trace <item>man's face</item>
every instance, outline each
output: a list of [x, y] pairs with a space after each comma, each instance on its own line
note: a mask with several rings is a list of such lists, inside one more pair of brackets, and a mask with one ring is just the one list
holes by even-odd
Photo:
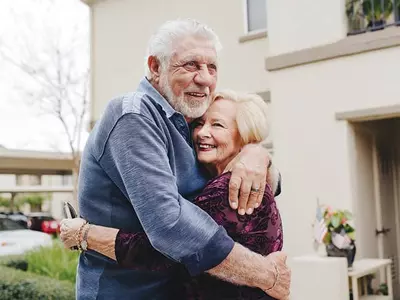
[[175, 110], [182, 113], [188, 119], [198, 118], [204, 114], [211, 102], [211, 95], [215, 90], [217, 79], [217, 55], [214, 47], [211, 42], [203, 38], [195, 37], [189, 37], [177, 42], [174, 46], [174, 52], [170, 59], [169, 64], [161, 71], [159, 85], [162, 93], [167, 99]]

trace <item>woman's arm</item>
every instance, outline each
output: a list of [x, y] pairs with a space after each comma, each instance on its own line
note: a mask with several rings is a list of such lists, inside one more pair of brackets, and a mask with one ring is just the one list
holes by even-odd
[[[116, 261], [123, 267], [140, 270], [164, 270], [172, 266], [174, 263], [153, 248], [144, 232], [133, 233], [113, 228], [90, 224], [85, 225], [85, 220], [80, 218], [73, 219], [64, 219], [61, 223], [61, 232], [60, 237], [67, 249], [78, 245], [82, 240], [83, 233], [87, 230], [87, 248], [102, 254]], [[79, 239], [79, 229], [82, 233]]]
[[95, 225], [90, 225], [87, 238], [88, 249], [90, 249], [100, 253], [114, 260], [117, 260], [115, 248], [115, 243], [117, 235], [119, 230], [118, 229], [101, 226]]
[[[90, 228], [88, 228], [87, 239], [88, 249], [90, 249], [100, 253], [114, 260], [117, 260], [115, 253], [115, 241], [119, 230], [118, 229], [101, 226], [90, 224]], [[81, 218], [76, 218], [72, 219], [65, 219], [61, 221], [60, 233], [60, 237], [63, 243], [66, 248], [71, 248], [78, 245], [82, 239], [82, 237], [79, 238], [79, 231], [85, 232], [83, 226], [88, 226], [85, 220]]]

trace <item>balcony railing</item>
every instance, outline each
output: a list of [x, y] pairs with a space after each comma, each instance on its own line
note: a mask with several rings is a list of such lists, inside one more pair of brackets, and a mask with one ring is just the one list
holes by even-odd
[[352, 35], [370, 31], [380, 30], [392, 26], [400, 26], [400, 0], [346, 0], [346, 12], [348, 19], [348, 34]]

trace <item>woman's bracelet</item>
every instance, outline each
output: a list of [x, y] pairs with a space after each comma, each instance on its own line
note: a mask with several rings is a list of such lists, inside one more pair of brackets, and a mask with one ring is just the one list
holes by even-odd
[[83, 251], [87, 251], [88, 249], [88, 234], [91, 227], [91, 225], [88, 221], [84, 226], [81, 240], [81, 248]]
[[273, 287], [274, 289], [278, 281], [279, 277], [279, 272], [276, 264], [273, 260], [272, 263], [273, 263], [275, 270], [275, 280], [272, 286], [272, 287], [269, 288], [264, 291], [269, 291], [273, 289]]
[[80, 227], [78, 231], [76, 232], [75, 237], [77, 244], [78, 249], [81, 253], [82, 251], [83, 250], [81, 246], [82, 238], [82, 231], [85, 226], [87, 223], [87, 221], [85, 221]]

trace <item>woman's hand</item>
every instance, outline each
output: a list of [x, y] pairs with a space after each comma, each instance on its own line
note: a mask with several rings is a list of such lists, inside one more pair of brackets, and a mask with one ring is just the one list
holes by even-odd
[[239, 215], [250, 214], [260, 205], [264, 194], [267, 176], [267, 171], [270, 160], [270, 155], [267, 149], [265, 149], [261, 144], [247, 144], [242, 150], [229, 164], [224, 171], [231, 171], [232, 174], [229, 185], [229, 198], [230, 204], [233, 209], [238, 209]]
[[64, 219], [61, 221], [60, 232], [60, 238], [66, 248], [71, 248], [78, 245], [78, 241], [77, 236], [79, 229], [87, 222], [83, 219], [79, 218], [75, 218], [71, 219]]

